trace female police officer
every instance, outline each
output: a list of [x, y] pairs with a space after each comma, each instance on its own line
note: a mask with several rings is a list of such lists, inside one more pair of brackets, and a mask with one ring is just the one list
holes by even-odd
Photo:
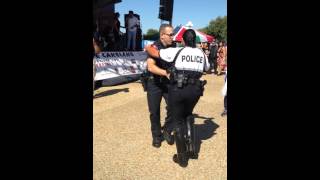
[[158, 51], [150, 46], [146, 48], [147, 52], [152, 56], [159, 57], [168, 62], [172, 62], [175, 70], [167, 73], [170, 80], [170, 83], [168, 91], [168, 104], [172, 111], [172, 116], [175, 126], [175, 131], [174, 135], [176, 144], [177, 152], [172, 159], [182, 167], [186, 167], [188, 163], [187, 147], [185, 138], [187, 129], [186, 124], [186, 118], [192, 116], [193, 110], [203, 92], [203, 88], [201, 78], [203, 71], [209, 71], [210, 65], [206, 56], [200, 48], [196, 48], [196, 35], [194, 30], [188, 28], [183, 35], [183, 44], [186, 46], [182, 48], [169, 48]]

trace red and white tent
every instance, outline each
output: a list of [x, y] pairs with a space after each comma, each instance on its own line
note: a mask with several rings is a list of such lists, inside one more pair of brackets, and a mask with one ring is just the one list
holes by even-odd
[[[207, 42], [211, 43], [215, 38], [212, 36], [206, 34], [197, 30], [193, 29], [195, 31], [196, 33], [196, 41], [197, 43], [202, 42]], [[182, 41], [182, 37], [184, 33], [187, 29], [191, 29], [193, 28], [191, 28], [184, 26], [180, 26], [175, 29], [174, 41], [182, 42], [180, 41]]]

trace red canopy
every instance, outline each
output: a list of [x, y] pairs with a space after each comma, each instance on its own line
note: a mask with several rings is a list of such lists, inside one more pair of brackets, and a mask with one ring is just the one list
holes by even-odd
[[[196, 33], [197, 37], [196, 38], [197, 42], [207, 42], [211, 43], [215, 38], [212, 36], [206, 34], [197, 30], [193, 29]], [[175, 33], [174, 40], [174, 41], [178, 41], [181, 42], [182, 40], [182, 36], [187, 29], [190, 29], [184, 26], [181, 26], [180, 29], [175, 29], [176, 35]]]

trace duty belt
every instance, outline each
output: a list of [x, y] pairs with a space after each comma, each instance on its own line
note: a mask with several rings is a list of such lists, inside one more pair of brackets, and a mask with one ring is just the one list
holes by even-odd
[[154, 75], [150, 75], [148, 78], [148, 80], [149, 80], [159, 83], [168, 83], [169, 81], [166, 77], [162, 76], [158, 76], [156, 78]]
[[192, 78], [188, 78], [187, 80], [187, 84], [195, 84], [200, 82], [200, 80], [198, 79]]
[[178, 88], [182, 88], [184, 86], [189, 84], [192, 85], [201, 85], [201, 83], [200, 79], [196, 78], [193, 78], [187, 77], [182, 74], [179, 74], [175, 76], [170, 82], [171, 84], [175, 84]]

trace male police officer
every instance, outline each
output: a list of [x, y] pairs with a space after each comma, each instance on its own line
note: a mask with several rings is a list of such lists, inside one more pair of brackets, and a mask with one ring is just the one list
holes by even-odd
[[186, 47], [182, 48], [174, 48], [162, 49], [158, 52], [153, 48], [149, 46], [146, 49], [151, 56], [157, 57], [161, 57], [163, 60], [174, 63], [175, 73], [170, 73], [170, 81], [168, 93], [169, 107], [171, 110], [175, 126], [175, 130], [174, 137], [176, 142], [177, 154], [174, 155], [173, 160], [182, 167], [187, 167], [189, 157], [187, 153], [186, 136], [187, 127], [186, 126], [186, 119], [191, 117], [194, 108], [203, 92], [203, 84], [200, 78], [203, 72], [209, 70], [210, 65], [206, 56], [200, 48], [196, 48], [196, 35], [194, 30], [188, 28], [183, 35], [183, 42]]
[[[155, 58], [147, 57], [147, 68], [150, 73], [148, 80], [147, 87], [147, 97], [149, 110], [150, 114], [151, 128], [153, 140], [152, 145], [157, 148], [161, 146], [162, 138], [160, 118], [160, 107], [162, 98], [163, 96], [168, 105], [168, 87], [169, 81], [166, 76], [167, 75], [166, 70], [170, 65], [165, 61], [164, 61], [159, 58]], [[171, 25], [167, 24], [162, 24], [159, 31], [160, 35], [159, 40], [155, 42], [152, 46], [158, 50], [174, 46], [173, 45], [173, 29]], [[165, 123], [163, 127], [163, 136], [170, 145], [174, 143], [174, 138], [170, 135], [172, 131], [171, 120], [171, 113], [169, 108], [167, 105], [167, 116], [165, 120]]]

